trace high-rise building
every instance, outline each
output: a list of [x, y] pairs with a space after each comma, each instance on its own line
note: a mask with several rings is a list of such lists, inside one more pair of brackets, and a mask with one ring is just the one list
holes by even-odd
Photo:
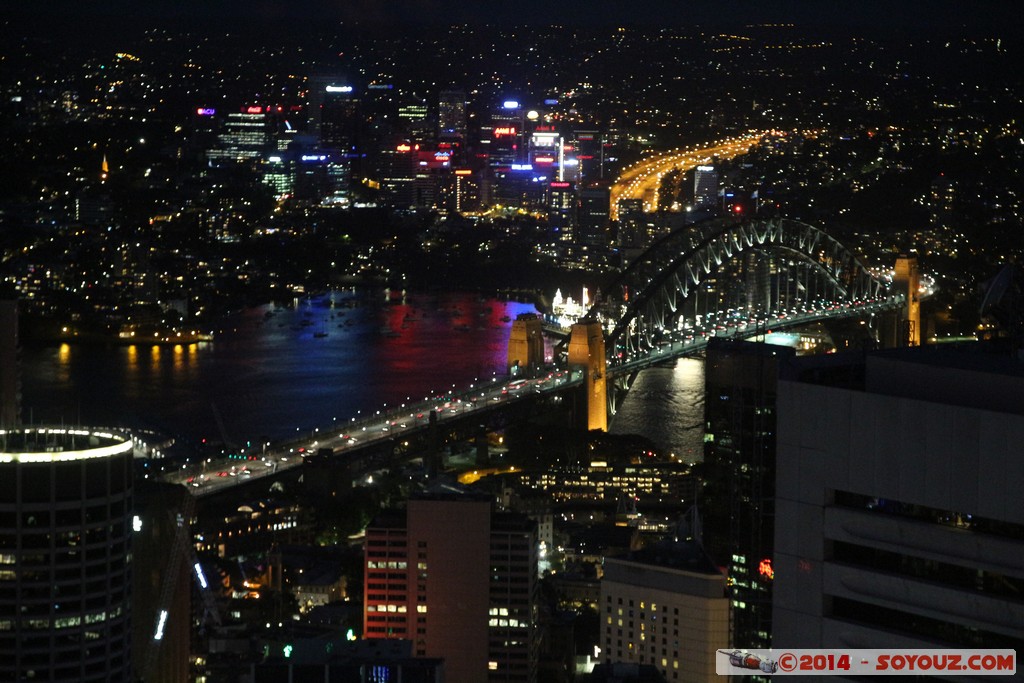
[[711, 561], [697, 541], [669, 538], [625, 556], [605, 558], [601, 583], [600, 612], [602, 661], [655, 665], [670, 683], [714, 680], [716, 649], [729, 647], [729, 605], [725, 577]]
[[399, 106], [397, 114], [402, 130], [410, 139], [420, 143], [427, 142], [432, 140], [435, 128], [426, 103], [421, 102]]
[[103, 682], [133, 682], [130, 652], [131, 626], [132, 441], [125, 436], [79, 430], [40, 427], [0, 431], [0, 681]]
[[645, 219], [642, 199], [636, 198], [624, 198], [618, 200], [618, 231], [617, 242], [620, 247], [631, 249], [642, 249], [648, 242], [645, 227]]
[[237, 112], [231, 112], [224, 119], [221, 130], [217, 137], [218, 142], [216, 148], [208, 151], [208, 158], [216, 164], [249, 163], [254, 165], [260, 161], [270, 146], [271, 137], [266, 114], [261, 106], [248, 106]]
[[348, 154], [359, 153], [362, 140], [362, 132], [363, 126], [361, 104], [351, 85], [326, 85], [321, 96], [322, 101], [318, 113], [320, 146], [324, 149], [335, 150]]
[[466, 93], [461, 90], [444, 90], [439, 93], [438, 124], [438, 140], [465, 140], [467, 124], [466, 107]]
[[596, 246], [608, 246], [609, 242], [610, 201], [610, 190], [607, 186], [592, 185], [579, 189], [579, 205], [577, 227], [573, 240], [578, 243]]
[[1024, 646], [1024, 512], [1020, 490], [1024, 469], [1020, 446], [1024, 439], [1024, 374], [1017, 356], [975, 345], [970, 349], [905, 348], [846, 356], [816, 356], [799, 359], [779, 384], [776, 524], [774, 566], [774, 647], [829, 648], [1015, 648], [1019, 654]]
[[9, 429], [17, 426], [20, 422], [20, 394], [18, 320], [18, 310], [16, 293], [12, 289], [7, 293], [0, 288], [0, 429]]
[[588, 182], [600, 181], [604, 176], [604, 141], [601, 132], [577, 130], [572, 139], [572, 147], [579, 165], [578, 170], [581, 180]]
[[[536, 681], [538, 640], [537, 617], [537, 533], [535, 523], [520, 515], [495, 511], [492, 497], [458, 492], [426, 494], [408, 501], [406, 510], [379, 515], [367, 528], [365, 541], [364, 638], [399, 638], [413, 640], [415, 656], [444, 658], [446, 679], [468, 683]], [[458, 533], [452, 533], [452, 520], [458, 519]]]
[[793, 356], [792, 348], [714, 338], [708, 345], [705, 369], [705, 472], [701, 502], [705, 518], [704, 541], [712, 560], [725, 568], [730, 580], [732, 639], [735, 646], [745, 648], [768, 648], [771, 643], [772, 582], [768, 572], [773, 554], [775, 478], [775, 404], [780, 362]]
[[549, 228], [556, 239], [569, 240], [573, 238], [577, 220], [577, 201], [575, 184], [567, 181], [553, 181], [548, 184], [548, 199], [547, 203], [548, 223]]
[[694, 204], [696, 208], [714, 208], [717, 204], [718, 200], [719, 180], [718, 173], [714, 166], [702, 165], [696, 168], [694, 176]]

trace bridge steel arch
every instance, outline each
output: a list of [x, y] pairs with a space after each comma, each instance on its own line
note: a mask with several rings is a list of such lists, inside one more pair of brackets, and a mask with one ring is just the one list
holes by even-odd
[[791, 219], [773, 218], [769, 219], [714, 219], [679, 229], [657, 241], [627, 267], [608, 289], [606, 298], [591, 308], [588, 318], [606, 321], [606, 329], [614, 320], [614, 326], [605, 339], [609, 360], [642, 353], [653, 347], [655, 334], [666, 329], [684, 301], [725, 263], [743, 253], [772, 251], [785, 254], [815, 274], [828, 288], [833, 300], [871, 299], [884, 295], [887, 285], [872, 274], [844, 245], [815, 226]]

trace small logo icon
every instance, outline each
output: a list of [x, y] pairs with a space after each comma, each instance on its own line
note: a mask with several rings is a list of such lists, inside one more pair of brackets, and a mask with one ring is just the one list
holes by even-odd
[[718, 650], [718, 652], [724, 654], [728, 657], [730, 665], [734, 667], [764, 672], [765, 673], [773, 674], [777, 672], [778, 666], [777, 661], [773, 659], [762, 657], [756, 654], [736, 649], [738, 650]]

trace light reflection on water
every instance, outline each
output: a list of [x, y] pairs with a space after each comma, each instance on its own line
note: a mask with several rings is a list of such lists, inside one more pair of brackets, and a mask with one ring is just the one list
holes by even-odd
[[688, 462], [699, 462], [703, 460], [704, 361], [700, 359], [680, 359], [672, 366], [655, 366], [642, 371], [611, 421], [609, 432], [616, 434], [641, 434], [651, 439], [668, 453], [675, 453], [680, 460]]
[[[363, 297], [347, 292], [312, 300], [300, 299], [278, 307], [271, 305], [249, 309], [226, 320], [214, 344], [167, 345], [26, 347], [22, 353], [23, 413], [38, 422], [80, 422], [91, 425], [152, 427], [190, 438], [240, 442], [279, 437], [355, 416], [357, 412], [413, 401], [504, 372], [510, 323], [520, 313], [536, 311], [532, 304], [481, 299], [469, 294], [405, 295], [375, 291]], [[684, 460], [700, 460], [703, 446], [703, 360], [680, 360], [674, 366], [645, 369], [610, 424], [612, 433], [640, 433]]]
[[248, 309], [225, 320], [214, 343], [180, 346], [62, 345], [58, 347], [24, 347], [22, 354], [23, 415], [37, 421], [72, 421], [95, 425], [152, 427], [197, 440], [257, 441], [347, 419], [361, 411], [379, 409], [385, 402], [393, 406], [434, 393], [466, 387], [476, 378], [504, 374], [509, 330], [517, 314], [536, 311], [532, 304], [482, 299], [473, 294], [385, 295], [379, 292], [338, 292], [322, 297]]

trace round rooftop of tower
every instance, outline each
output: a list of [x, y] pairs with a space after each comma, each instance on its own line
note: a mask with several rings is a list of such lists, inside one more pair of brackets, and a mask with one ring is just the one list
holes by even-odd
[[131, 550], [133, 486], [133, 445], [130, 437], [99, 430], [54, 427], [25, 427], [0, 431], [0, 681], [31, 680], [65, 683], [129, 683], [134, 680], [130, 658], [131, 636]]
[[7, 430], [0, 430], [0, 463], [20, 462], [25, 463], [63, 462], [108, 457], [131, 451], [133, 447], [131, 439], [127, 436], [104, 432], [96, 432], [80, 429], [45, 427]]

